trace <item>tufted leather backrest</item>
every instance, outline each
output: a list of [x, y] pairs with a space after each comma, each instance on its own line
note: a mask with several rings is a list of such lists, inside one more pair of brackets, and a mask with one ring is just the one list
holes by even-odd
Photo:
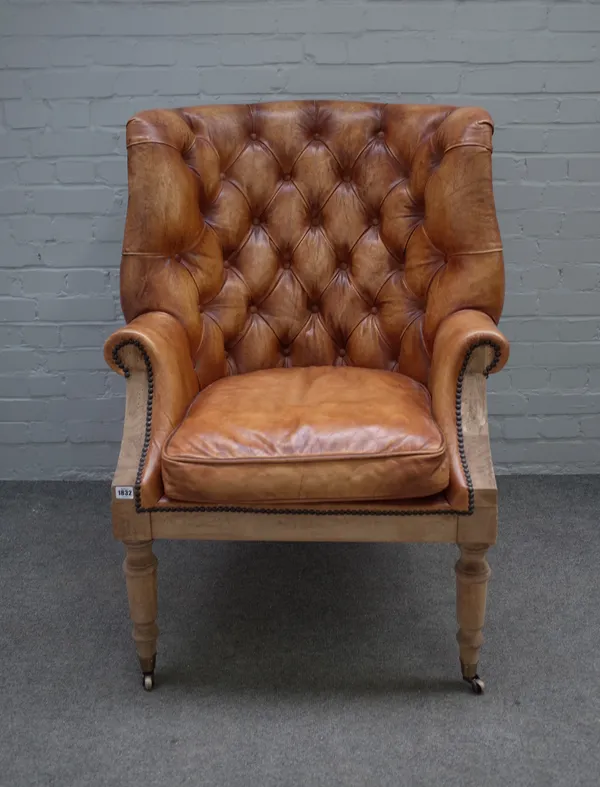
[[492, 193], [491, 168], [492, 119], [481, 109], [326, 101], [301, 101], [250, 105], [211, 106], [142, 112], [129, 122], [127, 132], [130, 196], [123, 252], [121, 287], [123, 308], [127, 321], [148, 310], [167, 311], [181, 320], [187, 330], [200, 382], [203, 386], [223, 375], [279, 366], [346, 364], [399, 371], [426, 383], [433, 341], [440, 322], [460, 309], [481, 309], [497, 322], [503, 305], [504, 279], [501, 246]]

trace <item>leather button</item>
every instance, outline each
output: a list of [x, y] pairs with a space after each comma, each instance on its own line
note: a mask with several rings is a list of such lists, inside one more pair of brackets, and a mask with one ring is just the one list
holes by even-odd
[[318, 304], [313, 304], [312, 303], [311, 308], [312, 313], [317, 313], [319, 312], [319, 308]]
[[318, 140], [317, 141], [321, 139], [321, 135], [317, 132], [313, 135], [314, 140]]
[[288, 270], [292, 267], [291, 266], [290, 262], [284, 262], [283, 264], [283, 268], [287, 270]]
[[291, 174], [287, 173], [286, 172], [283, 176], [283, 180], [286, 181], [290, 181], [291, 179]]
[[373, 226], [378, 226], [379, 224], [379, 219], [375, 217], [374, 217], [371, 222]]
[[224, 268], [229, 268], [231, 263], [230, 262], [229, 260], [224, 260], [223, 264]]
[[382, 130], [380, 130], [377, 134], [377, 135], [379, 138], [383, 138], [385, 136], [385, 132]]
[[226, 177], [225, 173], [223, 172], [221, 172], [219, 176], [221, 180], [224, 180]]
[[253, 131], [250, 135], [250, 137], [252, 140], [256, 140], [257, 138], [257, 134], [254, 132]]
[[339, 357], [345, 357], [346, 355], [346, 350], [342, 348], [342, 349], [339, 350]]
[[291, 352], [291, 349], [288, 347], [282, 347], [282, 349], [281, 351], [284, 356], [289, 356]]
[[344, 271], [345, 271], [348, 269], [348, 265], [346, 262], [342, 262], [339, 264], [339, 268]]
[[377, 306], [373, 306], [371, 309], [371, 313], [373, 314], [377, 314], [378, 313], [378, 309]]
[[313, 227], [314, 226], [319, 226], [321, 222], [319, 216], [313, 216], [311, 222]]
[[351, 177], [349, 174], [345, 174], [343, 177], [343, 181], [347, 183], [351, 181]]
[[252, 220], [253, 225], [258, 226], [261, 222], [259, 217], [254, 217]]
[[255, 305], [251, 305], [249, 311], [253, 314], [257, 313], [258, 310], [256, 306]]

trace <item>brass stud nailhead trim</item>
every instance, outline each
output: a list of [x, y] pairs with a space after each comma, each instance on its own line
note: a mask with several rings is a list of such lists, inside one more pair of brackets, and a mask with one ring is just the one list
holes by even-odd
[[482, 340], [472, 345], [465, 355], [457, 382], [455, 404], [459, 455], [468, 488], [468, 510], [446, 509], [433, 512], [421, 510], [406, 510], [402, 511], [386, 510], [330, 510], [258, 508], [246, 506], [205, 506], [201, 505], [193, 506], [143, 507], [141, 503], [141, 480], [151, 438], [151, 430], [154, 382], [151, 360], [142, 343], [135, 339], [126, 339], [113, 348], [112, 355], [115, 365], [121, 369], [127, 379], [130, 375], [130, 371], [120, 357], [120, 351], [124, 346], [132, 345], [138, 348], [146, 367], [148, 383], [148, 392], [144, 439], [134, 487], [135, 508], [137, 513], [163, 513], [184, 512], [211, 513], [249, 513], [270, 515], [353, 516], [426, 516], [432, 513], [437, 514], [472, 516], [474, 512], [474, 490], [465, 452], [461, 408], [464, 377], [472, 354], [479, 346], [491, 346], [494, 350], [494, 358], [484, 371], [486, 378], [500, 361], [501, 347], [491, 340]]

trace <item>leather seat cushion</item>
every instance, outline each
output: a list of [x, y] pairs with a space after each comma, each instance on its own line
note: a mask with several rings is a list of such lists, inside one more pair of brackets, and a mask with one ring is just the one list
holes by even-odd
[[314, 502], [395, 499], [422, 497], [440, 493], [450, 482], [444, 438], [432, 416], [429, 394], [423, 385], [398, 373], [364, 368], [319, 366], [302, 368], [275, 368], [219, 379], [197, 395], [180, 426], [170, 436], [163, 450], [162, 467], [165, 492], [170, 499], [201, 503]]

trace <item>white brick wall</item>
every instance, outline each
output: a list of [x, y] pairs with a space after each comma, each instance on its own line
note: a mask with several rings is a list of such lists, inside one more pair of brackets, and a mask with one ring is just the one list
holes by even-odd
[[321, 96], [484, 105], [496, 119], [495, 160], [496, 193], [506, 251], [508, 293], [503, 328], [514, 345], [508, 369], [489, 381], [494, 456], [500, 471], [529, 472], [599, 471], [600, 443], [600, 2], [507, 0], [480, 2], [414, 0], [335, 2], [312, 0], [214, 2], [167, 0], [0, 0], [0, 445], [0, 478], [101, 477], [109, 475], [116, 460], [123, 408], [123, 382], [105, 368], [101, 352], [102, 340], [119, 324], [118, 267], [126, 198], [124, 123], [137, 109], [185, 104]]

